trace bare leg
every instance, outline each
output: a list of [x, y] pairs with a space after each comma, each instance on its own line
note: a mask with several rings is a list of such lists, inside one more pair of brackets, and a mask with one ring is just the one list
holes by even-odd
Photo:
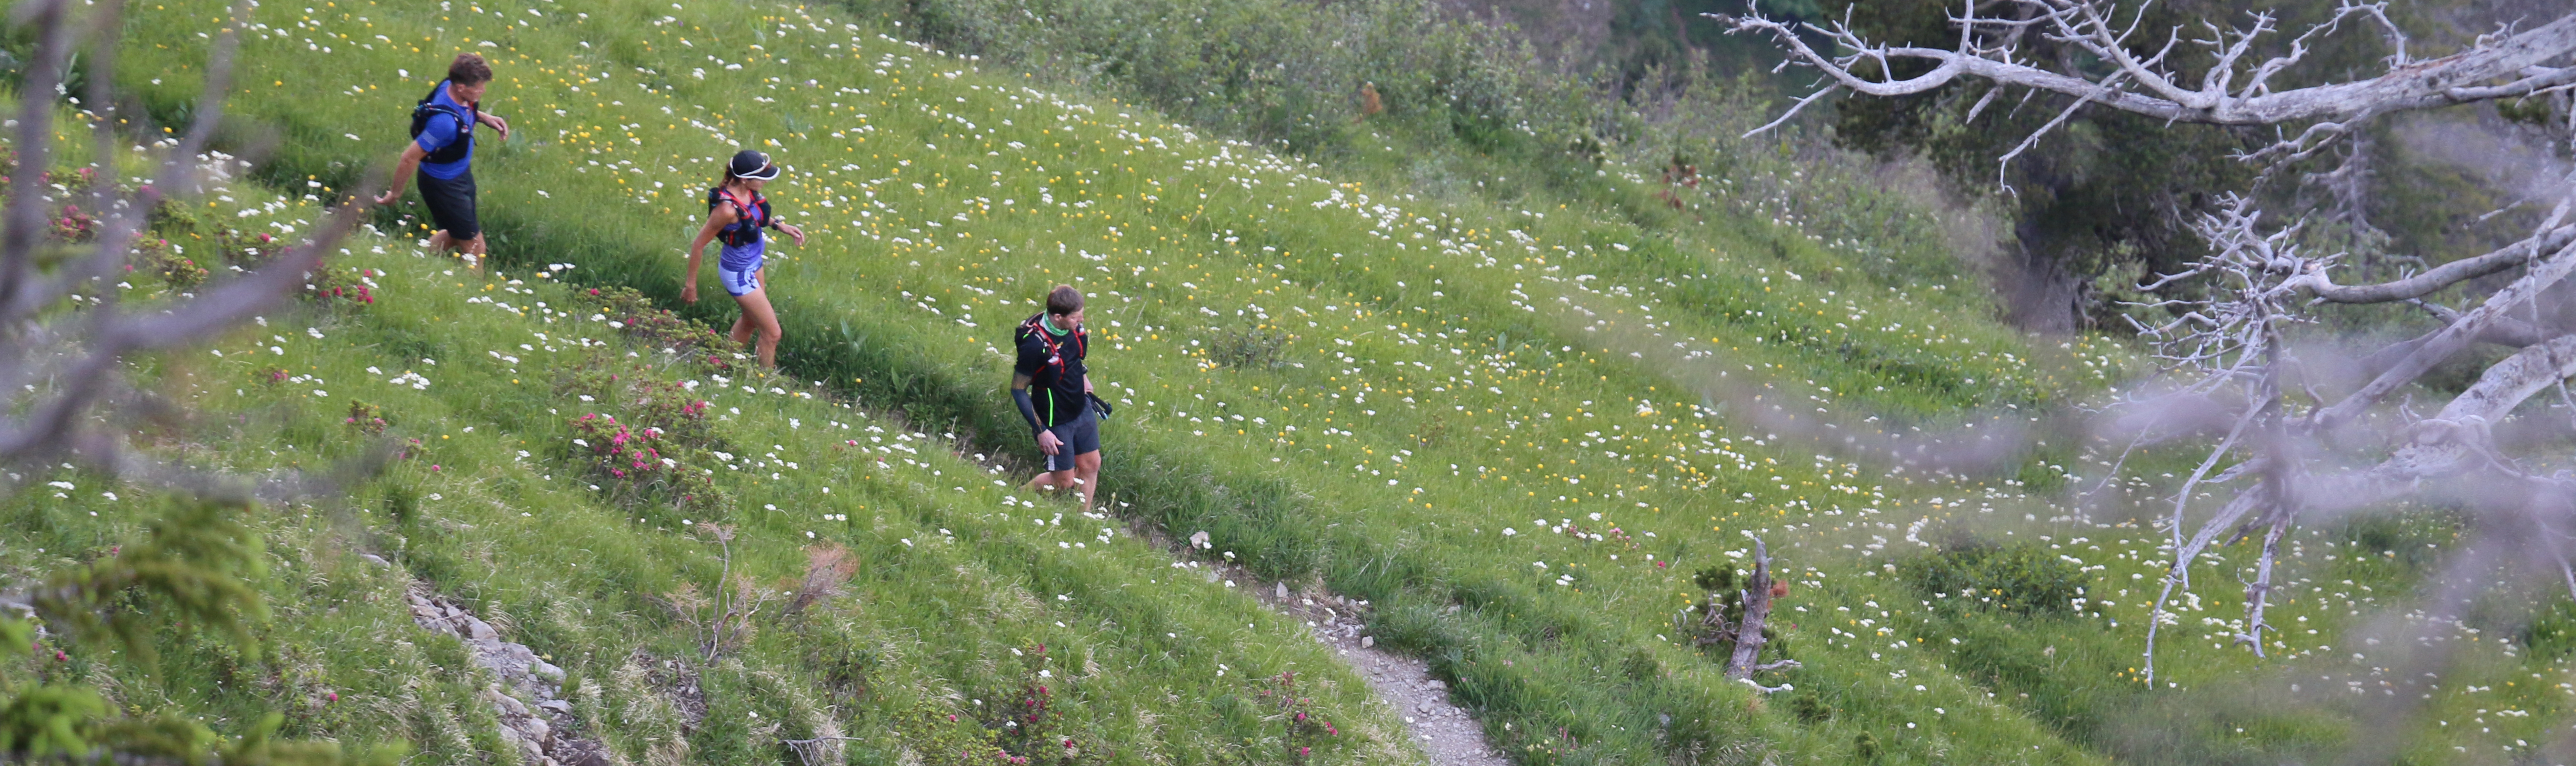
[[487, 251], [484, 233], [478, 232], [475, 237], [462, 243], [460, 249], [468, 263], [470, 268], [480, 269]]
[[781, 338], [781, 331], [775, 314], [765, 295], [765, 289], [757, 289], [736, 298], [743, 311], [733, 330], [732, 337], [737, 342], [751, 341], [751, 335], [757, 334], [756, 351], [759, 362], [764, 369], [775, 369], [775, 350]]
[[1062, 491], [1076, 486], [1077, 469], [1040, 473], [1023, 487], [1033, 491], [1046, 492]]
[[1096, 484], [1101, 462], [1101, 456], [1098, 450], [1076, 455], [1072, 480], [1076, 489], [1082, 497], [1082, 510], [1087, 513], [1092, 510], [1096, 493]]

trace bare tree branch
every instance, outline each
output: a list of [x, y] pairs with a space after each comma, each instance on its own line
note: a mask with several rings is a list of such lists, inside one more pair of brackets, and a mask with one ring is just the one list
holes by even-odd
[[[129, 452], [114, 424], [103, 424], [97, 413], [167, 409], [123, 381], [124, 365], [135, 355], [201, 343], [288, 301], [334, 245], [360, 223], [362, 211], [354, 206], [337, 209], [305, 240], [286, 249], [262, 267], [171, 300], [128, 308], [115, 290], [95, 290], [103, 280], [126, 269], [134, 241], [164, 197], [200, 176], [225, 174], [203, 155], [220, 121], [238, 42], [235, 24], [216, 37], [193, 123], [182, 137], [154, 145], [163, 152], [149, 181], [125, 190], [113, 170], [118, 146], [112, 53], [122, 26], [119, 6], [105, 3], [76, 20], [69, 0], [37, 0], [16, 9], [36, 39], [37, 52], [21, 93], [14, 146], [25, 169], [12, 177], [5, 211], [0, 211], [0, 385], [0, 462], [47, 465], [68, 458], [139, 481], [223, 497], [273, 499], [329, 490], [349, 477], [283, 474], [252, 482], [179, 468]], [[71, 56], [90, 50], [89, 105], [106, 113], [92, 116], [96, 171], [103, 177], [84, 196], [55, 200], [40, 179], [56, 158], [53, 125], [60, 85]], [[48, 241], [48, 207], [55, 202], [83, 202], [99, 217], [98, 236], [48, 272], [37, 267], [37, 253], [68, 244]], [[376, 454], [342, 467], [360, 470], [383, 463], [385, 455]], [[236, 18], [250, 6], [245, 2], [235, 8]]]
[[2466, 281], [2501, 272], [2529, 263], [2537, 254], [2557, 251], [2576, 241], [2576, 223], [2555, 228], [2488, 253], [2452, 261], [2415, 275], [2388, 282], [2364, 285], [2335, 285], [2326, 272], [2328, 264], [2319, 261], [2301, 265], [2305, 275], [2296, 286], [2312, 293], [2318, 300], [2337, 303], [2379, 303], [2419, 298]]
[[[2288, 52], [2246, 67], [2241, 61], [2258, 39], [2277, 31], [2270, 16], [2257, 13], [2251, 27], [2229, 30], [2192, 44], [2212, 50], [2213, 64], [2198, 87], [2184, 87], [2164, 52], [2141, 58], [2130, 50], [2127, 31], [2115, 28], [2113, 4], [2099, 0], [2012, 0], [2012, 5], [2035, 12], [2035, 19], [2006, 19], [1966, 15], [1952, 18], [1964, 33], [1957, 49], [1886, 45], [1868, 41], [1846, 23], [1793, 25], [1752, 12], [1746, 15], [1705, 14], [1739, 32], [1769, 34], [1801, 65], [1818, 69], [1844, 88], [1875, 97], [1921, 93], [1967, 76], [2094, 101], [2118, 109], [2170, 122], [2257, 126], [2314, 121], [2343, 122], [2375, 114], [2522, 96], [2576, 82], [2576, 66], [2548, 66], [2576, 48], [2576, 14], [2499, 40], [2483, 41], [2466, 51], [2427, 61], [2396, 60], [2386, 73], [2370, 79], [2273, 92], [2270, 79], [2302, 62], [2312, 41], [2353, 16], [2369, 16], [2385, 25], [2384, 4], [2345, 4], [2329, 19], [2301, 33]], [[1980, 34], [2017, 30], [2036, 21], [2046, 26], [2049, 39], [2077, 46], [2117, 66], [2114, 73], [2097, 80], [2018, 62], [2016, 45], [1979, 46]], [[1905, 79], [1870, 79], [1857, 68], [1863, 61], [1883, 65], [1901, 60], [1931, 63], [1931, 71]], [[1846, 54], [1828, 57], [1800, 39], [1801, 30], [1823, 36]], [[2145, 93], [2109, 87], [2117, 78], [2137, 82]], [[2510, 78], [2500, 85], [2479, 84]]]
[[1759, 654], [1766, 641], [1763, 633], [1773, 600], [1773, 581], [1770, 557], [1764, 542], [1756, 537], [1753, 555], [1753, 567], [1743, 594], [1743, 616], [1734, 633], [1734, 647], [1725, 672], [1730, 679], [1747, 680], [1759, 667]]
[[[2556, 205], [2522, 241], [2383, 282], [2339, 285], [2333, 277], [2345, 254], [2316, 254], [2299, 215], [2269, 216], [2253, 194], [2219, 191], [2219, 205], [2193, 225], [2209, 252], [2138, 287], [2159, 297], [2130, 306], [2148, 311], [2128, 317], [2162, 367], [2094, 419], [2093, 436], [2129, 442], [2113, 472], [2137, 449], [2192, 438], [2206, 450], [2163, 516], [2172, 554], [2147, 632], [2145, 677], [2156, 678], [2155, 648], [2173, 596], [2192, 589], [2192, 568], [2219, 539], [2263, 538], [2246, 590], [2246, 618], [2233, 637], [2262, 657], [2281, 544], [2292, 529], [2420, 500], [2472, 509], [2482, 532], [2424, 589], [2422, 615], [2456, 615], [2489, 579], [2469, 574], [2509, 559], [2520, 573], [2576, 592], [2576, 477], [2561, 448], [2576, 431], [2576, 418], [2539, 420], [2500, 444], [2495, 431], [2536, 394], [2553, 389], [2576, 411], [2576, 338], [2564, 283], [2576, 267], [2576, 200], [2569, 180], [2522, 200]], [[2340, 221], [2367, 228], [2347, 191], [2365, 182], [2367, 146], [2351, 139], [2382, 115], [2497, 99], [2543, 99], [2567, 128], [2566, 150], [2576, 147], [2576, 11], [2527, 29], [2504, 28], [2443, 57], [2419, 59], [2383, 3], [2342, 0], [2319, 22], [2288, 31], [2266, 10], [2235, 23], [2204, 19], [2197, 27], [2150, 28], [2147, 6], [2100, 0], [1963, 0], [1948, 17], [1957, 34], [1952, 47], [1896, 46], [1868, 39], [1845, 21], [1793, 24], [1751, 13], [1717, 17], [1736, 32], [1768, 35], [1799, 65], [1823, 72], [1830, 92], [1886, 97], [1922, 93], [1967, 78], [1987, 81], [1968, 113], [1972, 121], [2008, 87], [2066, 96], [2071, 103], [1997, 160], [2008, 163], [2090, 104], [2177, 123], [2273, 128], [2275, 141], [2234, 156], [2264, 166], [2257, 180], [2339, 146], [2349, 153], [2333, 172], [2309, 177], [2335, 186]], [[2350, 29], [2371, 29], [2390, 46], [2383, 71], [2287, 89], [2273, 87], [2301, 69], [2326, 37]], [[2326, 304], [2389, 307], [2394, 321], [2419, 308], [2443, 324], [2429, 333], [2363, 345], [2312, 342], [2336, 332], [2315, 314]], [[2480, 342], [2514, 348], [2454, 395], [2424, 386], [2426, 376]], [[2457, 642], [2405, 642], [2426, 645], [2401, 664], [2418, 671], [2447, 664]], [[2416, 700], [2372, 701], [2368, 715], [2391, 722], [2416, 710]], [[2253, 479], [2209, 508], [2205, 488]], [[2410, 404], [2422, 397], [2446, 398], [2433, 416], [2419, 418]], [[2354, 753], [2385, 751], [2382, 740], [2353, 743]], [[1845, 436], [1846, 449], [1892, 448]], [[2340, 383], [2331, 377], [2349, 369], [2363, 374]], [[1746, 407], [1758, 421], [1775, 413]]]

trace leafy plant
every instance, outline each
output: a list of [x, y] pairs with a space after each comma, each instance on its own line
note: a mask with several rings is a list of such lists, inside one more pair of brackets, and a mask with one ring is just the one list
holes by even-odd
[[1219, 332], [1211, 344], [1208, 358], [1220, 365], [1239, 368], [1274, 368], [1286, 365], [1283, 350], [1290, 339], [1286, 333], [1260, 329], [1241, 329]]
[[2024, 613], [2066, 613], [2088, 580], [2079, 567], [2034, 544], [1999, 545], [1975, 539], [1960, 539], [1932, 553], [1901, 561], [1897, 564], [1899, 576], [1944, 608], [1988, 609]]
[[368, 282], [369, 278], [382, 275], [379, 271], [358, 268], [336, 269], [326, 265], [309, 272], [302, 297], [318, 305], [334, 307], [361, 308], [374, 303], [372, 289]]
[[984, 720], [1009, 763], [1018, 766], [1034, 764], [1054, 764], [1061, 766], [1105, 761], [1105, 743], [1083, 743], [1062, 733], [1066, 722], [1054, 687], [1068, 681], [1057, 677], [1050, 665], [1052, 659], [1045, 643], [1035, 643], [1026, 649], [1012, 648], [1018, 667], [1016, 687], [987, 708]]
[[370, 435], [383, 433], [389, 425], [380, 406], [362, 401], [353, 400], [344, 423], [351, 429]]
[[[267, 572], [259, 537], [241, 520], [251, 509], [237, 505], [179, 499], [164, 516], [149, 524], [146, 539], [85, 565], [65, 570], [34, 586], [0, 593], [0, 604], [25, 610], [34, 621], [0, 617], [0, 656], [26, 656], [43, 646], [32, 638], [37, 622], [68, 636], [79, 648], [120, 651], [148, 668], [158, 666], [165, 630], [203, 630], [230, 648], [257, 653], [253, 624], [265, 617], [266, 607], [254, 583]], [[26, 677], [18, 663], [0, 663], [0, 756], [67, 759], [164, 758], [195, 762], [212, 755], [224, 763], [322, 765], [329, 764], [393, 764], [400, 759], [399, 747], [344, 754], [337, 743], [274, 740], [284, 716], [268, 712], [238, 740], [225, 740], [197, 720], [172, 716], [126, 718], [94, 689]], [[53, 649], [53, 661], [70, 660], [70, 649]]]
[[645, 295], [631, 287], [610, 286], [585, 289], [575, 293], [577, 304], [628, 337], [651, 348], [666, 350], [719, 373], [732, 371], [740, 346], [701, 322], [690, 320], [658, 307]]

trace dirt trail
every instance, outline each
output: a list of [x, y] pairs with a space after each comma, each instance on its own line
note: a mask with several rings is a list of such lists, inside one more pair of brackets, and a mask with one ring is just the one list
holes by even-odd
[[[1318, 641], [1333, 647], [1338, 655], [1368, 681], [1381, 700], [1392, 707], [1411, 732], [1410, 743], [1425, 753], [1433, 766], [1508, 766], [1511, 762], [1492, 746], [1480, 725], [1465, 708], [1452, 703], [1447, 685], [1432, 675], [1426, 661], [1376, 646], [1367, 629], [1368, 603], [1331, 593], [1318, 586], [1293, 591], [1286, 583], [1264, 582], [1239, 565], [1195, 559], [1183, 551], [1209, 549], [1209, 536], [1203, 531], [1179, 540], [1162, 528], [1119, 511], [1125, 505], [1112, 493], [1101, 510], [1126, 525], [1127, 531], [1172, 553], [1179, 564], [1195, 570], [1212, 582], [1230, 580], [1267, 607], [1305, 621]], [[960, 459], [982, 459], [961, 442], [950, 447]], [[1010, 473], [1025, 474], [1020, 466], [1000, 461], [988, 464]]]
[[1375, 646], [1367, 631], [1365, 615], [1369, 605], [1325, 592], [1292, 592], [1283, 584], [1270, 584], [1252, 589], [1259, 599], [1276, 610], [1306, 621], [1318, 640], [1329, 645], [1370, 683], [1380, 697], [1394, 708], [1411, 730], [1413, 744], [1421, 748], [1435, 766], [1507, 766], [1510, 762], [1492, 748], [1481, 727], [1465, 709], [1450, 702], [1447, 684], [1433, 677], [1425, 661]]

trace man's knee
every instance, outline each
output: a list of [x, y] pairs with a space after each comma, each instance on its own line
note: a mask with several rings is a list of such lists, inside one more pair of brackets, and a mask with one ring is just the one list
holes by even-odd
[[1078, 455], [1075, 460], [1076, 470], [1088, 475], [1096, 474], [1101, 466], [1100, 452], [1094, 451]]

